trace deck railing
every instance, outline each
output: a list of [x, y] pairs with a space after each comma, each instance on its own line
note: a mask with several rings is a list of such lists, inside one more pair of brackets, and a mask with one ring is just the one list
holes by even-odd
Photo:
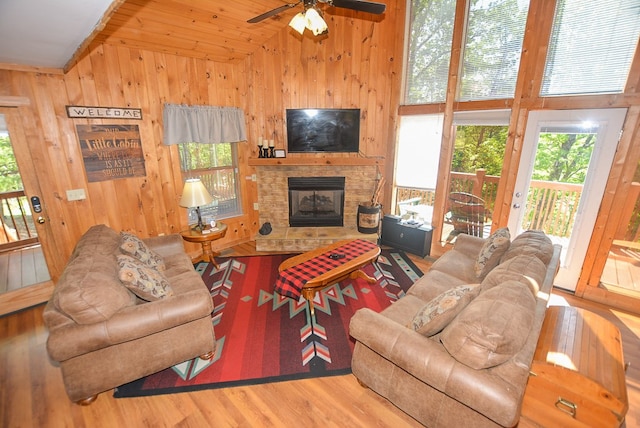
[[[578, 184], [560, 183], [546, 181], [532, 180], [526, 204], [526, 211], [523, 218], [523, 229], [539, 229], [550, 235], [560, 237], [568, 237], [571, 233], [583, 186]], [[485, 209], [489, 222], [494, 211], [498, 184], [500, 177], [487, 175], [484, 170], [478, 170], [475, 174], [454, 172], [451, 173], [451, 181], [450, 192], [464, 192], [473, 194], [482, 198], [485, 202]], [[421, 197], [420, 204], [433, 205], [436, 190], [404, 187], [397, 187], [397, 201], [401, 201]]]
[[4, 192], [0, 193], [0, 251], [5, 251], [16, 248], [32, 245], [38, 242], [37, 232], [34, 224], [30, 207], [28, 200], [23, 190], [18, 191]]

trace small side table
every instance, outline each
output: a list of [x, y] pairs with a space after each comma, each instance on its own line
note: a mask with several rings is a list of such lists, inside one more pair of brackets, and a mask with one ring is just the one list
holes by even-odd
[[[212, 242], [225, 236], [227, 229], [227, 225], [221, 222], [217, 222], [216, 227], [212, 228], [207, 226], [204, 233], [196, 229], [191, 228], [180, 232], [183, 239], [188, 242], [201, 243], [203, 252], [201, 256], [192, 260], [195, 262], [201, 261], [210, 262], [218, 269], [220, 268], [215, 261], [214, 256], [218, 253], [214, 253], [212, 249]], [[210, 231], [207, 234], [206, 231]]]

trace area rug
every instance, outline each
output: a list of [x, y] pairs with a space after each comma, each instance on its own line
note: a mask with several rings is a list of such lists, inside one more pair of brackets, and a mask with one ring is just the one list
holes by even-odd
[[349, 320], [358, 309], [365, 307], [380, 311], [404, 295], [406, 290], [423, 274], [402, 251], [384, 249], [376, 262], [366, 266], [363, 270], [378, 281], [372, 285], [361, 279], [348, 279], [333, 285], [316, 294], [314, 302], [315, 314], [311, 316], [308, 303], [302, 298], [298, 301], [278, 295], [274, 290], [279, 263], [293, 255], [279, 255], [224, 258], [217, 258], [219, 269], [208, 263], [200, 263], [194, 266], [211, 292], [215, 306], [212, 319], [218, 344], [215, 356], [209, 362], [197, 358], [117, 388], [114, 394], [116, 398], [143, 396], [345, 374], [349, 373], [354, 342], [348, 333]]

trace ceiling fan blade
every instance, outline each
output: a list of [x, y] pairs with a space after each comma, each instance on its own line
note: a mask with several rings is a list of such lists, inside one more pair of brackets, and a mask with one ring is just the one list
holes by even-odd
[[362, 11], [374, 14], [381, 14], [385, 12], [386, 6], [385, 4], [367, 1], [353, 0], [334, 0], [326, 2], [336, 7], [345, 8], [354, 10], [358, 11]]
[[264, 13], [253, 18], [248, 20], [247, 23], [256, 23], [261, 21], [265, 19], [278, 14], [287, 9], [292, 8], [298, 5], [301, 1], [296, 2], [298, 3], [289, 3]]

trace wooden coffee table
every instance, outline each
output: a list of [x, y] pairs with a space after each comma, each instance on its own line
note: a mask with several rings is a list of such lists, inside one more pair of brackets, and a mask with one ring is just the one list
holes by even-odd
[[197, 229], [191, 228], [180, 232], [183, 239], [188, 242], [199, 243], [201, 244], [203, 252], [198, 258], [192, 259], [193, 262], [201, 261], [210, 262], [214, 265], [216, 269], [220, 269], [214, 258], [216, 254], [212, 249], [212, 242], [225, 236], [227, 229], [227, 225], [219, 221], [214, 229], [207, 225], [204, 233]]
[[[358, 256], [339, 265], [307, 281], [302, 288], [301, 294], [309, 303], [311, 314], [315, 314], [313, 302], [316, 292], [324, 288], [348, 278], [363, 278], [369, 283], [374, 283], [377, 281], [360, 269], [375, 260], [380, 253], [380, 248], [376, 245], [375, 247]], [[353, 240], [344, 240], [295, 256], [284, 261], [279, 266], [279, 272], [280, 272], [311, 260], [326, 253], [330, 253], [340, 247], [350, 243]]]

